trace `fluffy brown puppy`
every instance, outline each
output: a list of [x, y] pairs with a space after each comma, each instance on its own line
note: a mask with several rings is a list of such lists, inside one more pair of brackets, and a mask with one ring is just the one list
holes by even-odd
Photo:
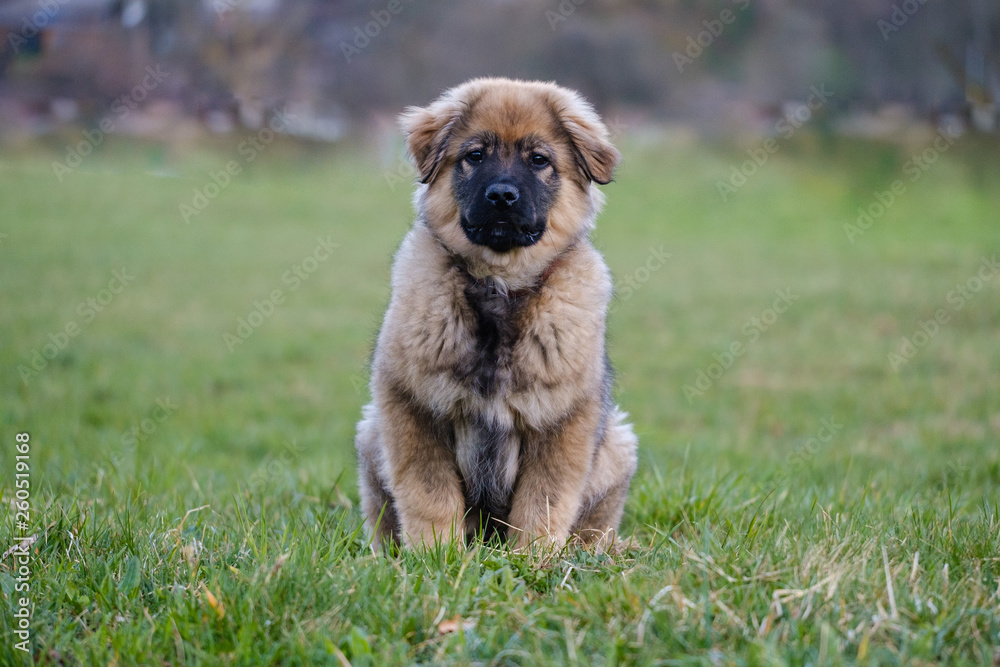
[[397, 252], [392, 273], [392, 296], [374, 351], [371, 382], [372, 399], [358, 425], [359, 486], [366, 523], [374, 538], [414, 546], [485, 531], [485, 538], [498, 534], [521, 546], [541, 537], [561, 545], [572, 533], [589, 542], [617, 529], [637, 460], [637, 438], [611, 399], [612, 371], [605, 352], [605, 318], [612, 292], [609, 270], [588, 238], [604, 199], [594, 183], [608, 184], [620, 157], [597, 114], [576, 92], [548, 83], [479, 78], [449, 90], [427, 108], [409, 108], [400, 119], [421, 178], [414, 200], [418, 218]]

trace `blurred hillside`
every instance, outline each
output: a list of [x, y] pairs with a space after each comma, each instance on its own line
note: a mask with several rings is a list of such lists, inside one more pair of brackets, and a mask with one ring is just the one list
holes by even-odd
[[437, 0], [385, 0], [330, 2], [303, 0], [0, 0], [0, 141], [36, 136], [68, 123], [96, 126], [103, 120], [117, 133], [172, 137], [259, 127], [283, 111], [282, 132], [320, 140], [334, 140], [360, 130], [391, 126], [393, 116], [406, 104], [425, 104], [443, 89], [475, 75], [495, 74], [554, 80], [580, 90], [606, 112], [636, 123], [683, 120], [707, 131], [760, 130], [786, 114], [788, 103], [805, 101], [817, 89], [828, 91], [822, 115], [844, 131], [869, 135], [891, 133], [912, 120], [955, 123], [989, 132], [996, 130], [1000, 75], [1000, 4], [992, 0], [691, 0], [626, 2], [622, 0], [496, 0], [459, 4]]

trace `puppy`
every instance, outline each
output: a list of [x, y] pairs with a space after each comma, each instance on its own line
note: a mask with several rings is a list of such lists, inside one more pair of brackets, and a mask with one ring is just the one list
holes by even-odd
[[539, 539], [561, 545], [573, 534], [591, 543], [617, 529], [637, 460], [637, 438], [612, 400], [612, 370], [605, 351], [605, 320], [612, 289], [608, 268], [588, 238], [604, 199], [595, 184], [609, 184], [620, 157], [596, 112], [577, 93], [553, 84], [484, 77], [449, 90], [427, 108], [409, 108], [400, 118], [407, 146], [421, 178], [414, 198], [417, 218], [394, 258], [391, 298], [372, 359], [371, 400], [358, 425], [359, 487], [366, 524], [374, 540], [414, 546], [462, 537], [504, 538], [519, 547]]

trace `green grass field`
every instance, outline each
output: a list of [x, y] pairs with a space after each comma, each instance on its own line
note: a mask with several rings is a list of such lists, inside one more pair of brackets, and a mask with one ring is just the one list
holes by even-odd
[[[280, 145], [248, 164], [187, 224], [179, 211], [236, 152], [233, 146], [199, 158], [171, 158], [152, 148], [109, 146], [58, 182], [47, 158], [0, 155], [0, 491], [3, 497], [0, 549], [32, 536], [24, 578], [14, 552], [0, 563], [0, 664], [86, 665], [685, 664], [1000, 664], [1000, 268], [1000, 166], [966, 137], [911, 181], [913, 149], [802, 139], [780, 151], [724, 202], [716, 190], [745, 152], [680, 143], [624, 142], [625, 158], [595, 236], [616, 277], [620, 295], [609, 324], [610, 353], [618, 371], [618, 400], [634, 418], [642, 455], [621, 532], [629, 548], [609, 557], [571, 547], [553, 556], [450, 546], [392, 557], [374, 554], [361, 536], [354, 475], [353, 429], [366, 396], [367, 359], [388, 295], [390, 257], [411, 221], [409, 184], [388, 185], [382, 168], [356, 149], [294, 161]], [[29, 433], [30, 520], [17, 525], [17, 433]], [[844, 230], [898, 178], [905, 189], [853, 244]], [[17, 649], [20, 597], [30, 600], [28, 653]]]

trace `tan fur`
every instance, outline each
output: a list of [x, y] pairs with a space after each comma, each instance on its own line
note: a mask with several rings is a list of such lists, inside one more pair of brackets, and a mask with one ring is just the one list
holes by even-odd
[[[359, 483], [366, 522], [375, 539], [400, 541], [410, 546], [458, 537], [477, 527], [480, 517], [467, 515], [466, 496], [470, 486], [495, 484], [501, 495], [509, 489], [508, 539], [522, 545], [540, 536], [562, 544], [572, 533], [595, 539], [618, 527], [630, 479], [636, 467], [636, 439], [623, 414], [610, 404], [610, 370], [605, 363], [605, 317], [612, 290], [608, 268], [587, 237], [604, 199], [593, 182], [608, 183], [619, 158], [606, 129], [589, 105], [577, 94], [553, 84], [479, 78], [451, 90], [426, 108], [410, 108], [401, 118], [409, 150], [422, 176], [414, 200], [419, 217], [397, 253], [392, 273], [392, 297], [376, 344], [371, 383], [373, 399], [358, 426]], [[561, 180], [544, 232], [536, 244], [500, 252], [470, 242], [462, 231], [451, 177], [463, 142], [484, 128], [495, 133], [505, 147], [530, 134], [553, 147]], [[462, 373], [477, 356], [476, 320], [468, 299], [470, 281], [489, 280], [501, 290], [499, 308], [510, 293], [510, 324], [516, 332], [505, 363], [495, 369], [496, 392], [477, 391]], [[483, 437], [491, 437], [488, 480], [482, 478]], [[543, 285], [538, 280], [558, 260]]]

